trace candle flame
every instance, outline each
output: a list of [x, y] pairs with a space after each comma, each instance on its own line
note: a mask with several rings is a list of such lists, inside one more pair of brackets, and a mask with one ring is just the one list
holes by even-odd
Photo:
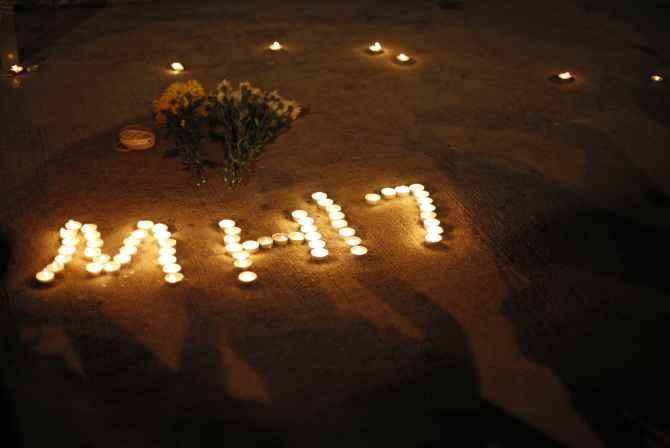
[[277, 51], [282, 49], [282, 45], [277, 41], [274, 42], [269, 46], [270, 50]]
[[24, 71], [24, 67], [20, 65], [15, 64], [10, 67], [10, 71], [15, 74], [19, 74]]
[[170, 67], [175, 72], [182, 72], [184, 69], [184, 65], [179, 62], [173, 62]]
[[573, 75], [569, 72], [565, 72], [558, 74], [558, 76], [561, 80], [569, 80], [573, 78]]

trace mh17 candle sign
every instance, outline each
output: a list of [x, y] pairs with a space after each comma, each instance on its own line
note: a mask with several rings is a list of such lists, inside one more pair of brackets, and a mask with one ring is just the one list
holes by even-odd
[[[84, 223], [71, 219], [59, 230], [60, 246], [54, 259], [35, 275], [35, 280], [40, 284], [52, 284], [64, 271], [79, 252], [86, 261], [85, 268], [88, 276], [116, 275], [130, 264], [144, 243], [152, 241], [158, 250], [157, 265], [164, 274], [164, 283], [174, 285], [183, 281], [185, 277], [177, 258], [177, 242], [167, 225], [144, 219], [137, 222], [136, 227], [128, 236], [115, 254], [104, 253], [104, 242], [96, 224]], [[291, 214], [291, 220], [296, 229], [286, 233], [281, 232], [252, 239], [241, 240], [243, 231], [234, 220], [228, 218], [219, 220], [218, 226], [223, 235], [223, 243], [226, 253], [231, 257], [233, 266], [241, 271], [237, 277], [241, 285], [252, 285], [258, 280], [258, 274], [250, 270], [254, 263], [254, 258], [271, 249], [288, 245], [307, 245], [310, 260], [321, 263], [329, 259], [330, 253], [322, 232], [316, 225], [316, 219], [305, 210], [293, 210]], [[421, 183], [380, 188], [380, 193], [368, 193], [363, 198], [367, 204], [376, 207], [384, 202], [412, 196], [419, 211], [419, 217], [425, 231], [424, 244], [435, 245], [442, 241], [443, 228], [437, 218], [436, 209], [433, 199]], [[343, 208], [324, 192], [315, 192], [310, 196], [315, 206], [328, 216], [329, 225], [356, 259], [366, 255], [368, 251], [357, 231], [349, 222]], [[80, 250], [81, 237], [83, 237], [84, 249]]]

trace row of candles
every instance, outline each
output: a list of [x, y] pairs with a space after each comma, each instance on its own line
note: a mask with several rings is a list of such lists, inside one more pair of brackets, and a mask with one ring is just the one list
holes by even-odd
[[[330, 253], [314, 218], [305, 210], [299, 209], [291, 211], [291, 218], [298, 227], [296, 231], [275, 233], [271, 236], [263, 236], [255, 240], [251, 239], [243, 241], [241, 237], [242, 230], [233, 219], [223, 219], [218, 222], [218, 226], [225, 233], [223, 237], [226, 251], [234, 260], [233, 265], [243, 271], [238, 274], [238, 280], [244, 284], [254, 283], [259, 276], [254, 272], [247, 269], [252, 266], [251, 255], [263, 250], [267, 250], [277, 246], [285, 246], [289, 244], [299, 245], [307, 242], [311, 259], [318, 261], [323, 260], [329, 257]], [[364, 255], [369, 251], [366, 247], [361, 245], [362, 241], [360, 237], [356, 236], [356, 230], [348, 225], [341, 206], [337, 204], [323, 192], [315, 192], [311, 197], [317, 205], [328, 213], [329, 220], [331, 225], [345, 241], [353, 255], [358, 256]]]
[[50, 264], [36, 274], [35, 279], [41, 283], [49, 283], [53, 282], [57, 274], [62, 273], [67, 265], [72, 261], [80, 242], [79, 235], [83, 236], [85, 242], [84, 257], [89, 260], [85, 267], [86, 271], [92, 276], [118, 273], [122, 267], [130, 264], [134, 255], [138, 253], [138, 248], [151, 234], [159, 247], [159, 255], [157, 262], [162, 268], [165, 275], [164, 280], [169, 284], [175, 284], [181, 282], [184, 278], [181, 266], [177, 263], [176, 250], [177, 241], [173, 237], [166, 224], [145, 220], [138, 221], [137, 226], [123, 242], [122, 248], [113, 257], [102, 252], [104, 244], [103, 240], [96, 224], [89, 223], [83, 224], [78, 221], [70, 219], [59, 231], [61, 244], [58, 250], [58, 254]]
[[367, 193], [364, 198], [368, 204], [373, 205], [379, 204], [383, 199], [388, 200], [405, 197], [412, 195], [419, 210], [419, 216], [425, 231], [424, 240], [426, 244], [436, 244], [442, 242], [442, 235], [444, 231], [440, 221], [437, 219], [436, 206], [433, 199], [430, 195], [429, 191], [425, 189], [424, 185], [416, 183], [408, 186], [402, 185], [394, 187], [385, 187], [380, 190], [380, 193]]

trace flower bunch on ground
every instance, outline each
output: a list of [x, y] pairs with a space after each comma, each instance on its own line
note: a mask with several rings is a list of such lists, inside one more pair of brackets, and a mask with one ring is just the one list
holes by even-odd
[[232, 187], [244, 180], [264, 146], [289, 127], [301, 114], [301, 108], [297, 102], [282, 98], [276, 91], [265, 92], [246, 81], [240, 83], [235, 90], [228, 80], [222, 80], [210, 98], [210, 128], [212, 137], [221, 142], [225, 152], [224, 178]]

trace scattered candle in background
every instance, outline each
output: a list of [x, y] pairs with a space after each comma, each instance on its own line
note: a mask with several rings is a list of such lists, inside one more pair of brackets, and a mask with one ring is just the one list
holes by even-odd
[[383, 48], [381, 44], [378, 42], [374, 42], [373, 44], [368, 47], [368, 51], [373, 54], [379, 54], [383, 52]]
[[396, 56], [395, 61], [400, 64], [407, 64], [412, 62], [412, 60], [409, 56], [404, 53], [401, 53]]
[[650, 76], [650, 80], [655, 83], [662, 82], [664, 79], [662, 75], [658, 74], [653, 74]]
[[558, 74], [552, 77], [551, 80], [558, 83], [570, 83], [575, 81], [575, 77], [574, 76], [571, 72], [567, 71]]
[[171, 63], [170, 67], [173, 73], [179, 73], [183, 72], [185, 68], [184, 67], [182, 63], [178, 62], [175, 62]]
[[257, 277], [258, 277], [256, 273], [252, 271], [242, 271], [238, 276], [239, 281], [246, 284], [256, 281]]
[[283, 47], [278, 41], [274, 41], [268, 48], [272, 51], [279, 51], [283, 49]]
[[25, 70], [23, 66], [16, 64], [15, 64], [10, 67], [10, 72], [15, 75], [19, 75], [20, 74]]

